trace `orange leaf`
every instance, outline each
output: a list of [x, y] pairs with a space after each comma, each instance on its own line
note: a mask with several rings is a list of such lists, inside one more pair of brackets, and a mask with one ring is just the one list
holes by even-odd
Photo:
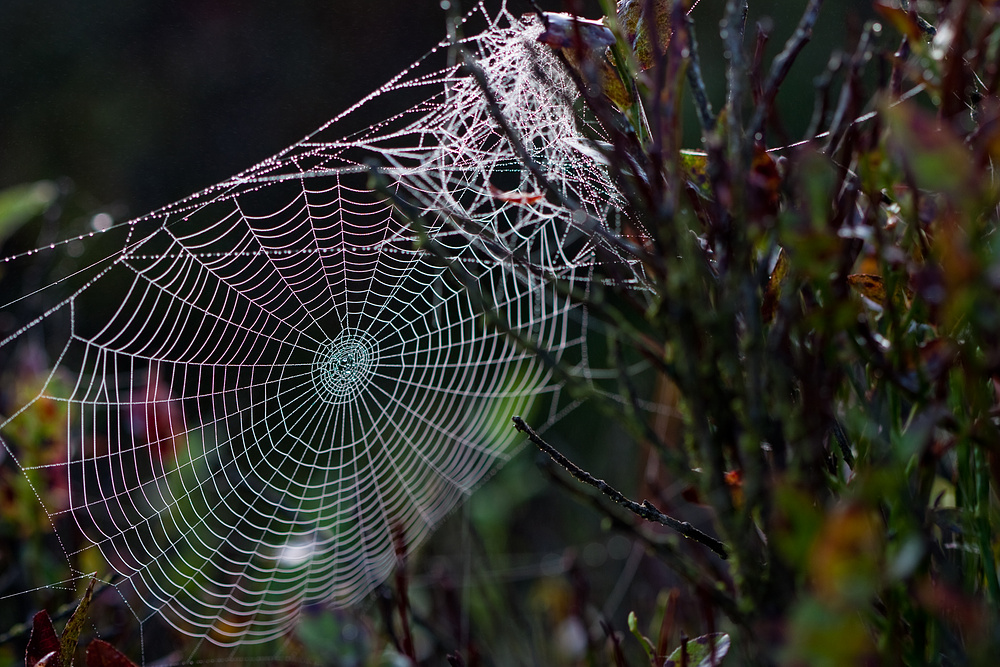
[[886, 292], [883, 280], [881, 276], [869, 274], [852, 274], [847, 277], [848, 284], [865, 297], [879, 304], [885, 304], [886, 300]]
[[761, 305], [761, 315], [764, 322], [771, 322], [775, 316], [782, 285], [788, 273], [789, 267], [789, 262], [787, 254], [784, 249], [780, 249], [777, 260], [766, 285]]
[[[887, 305], [887, 293], [883, 278], [879, 275], [863, 273], [858, 273], [847, 276], [848, 284], [863, 296], [881, 305]], [[892, 300], [899, 305], [903, 298], [912, 299], [913, 291], [905, 287], [896, 290]]]
[[724, 482], [729, 489], [733, 499], [734, 504], [738, 507], [742, 506], [743, 500], [743, 486], [742, 471], [737, 469], [724, 473]]
[[777, 164], [770, 154], [761, 146], [755, 146], [754, 155], [748, 177], [751, 211], [755, 216], [772, 215], [776, 214], [779, 209], [782, 179]]

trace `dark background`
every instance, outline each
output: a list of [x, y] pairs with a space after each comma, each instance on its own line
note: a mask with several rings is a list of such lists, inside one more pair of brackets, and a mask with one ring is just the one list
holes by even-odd
[[[90, 0], [6, 0], [0, 4], [0, 187], [45, 178], [68, 177], [101, 206], [115, 208], [116, 218], [137, 216], [230, 176], [289, 145], [390, 78], [446, 36], [446, 17], [437, 0], [294, 0], [246, 2], [235, 0]], [[826, 65], [826, 56], [834, 45], [848, 45], [860, 22], [858, 14], [871, 14], [867, 0], [827, 0], [815, 41], [806, 48], [781, 101], [791, 133], [803, 132], [813, 97], [811, 78]], [[705, 73], [717, 111], [722, 97], [723, 65], [717, 31], [723, 0], [702, 0], [693, 13], [701, 45]], [[752, 1], [747, 43], [752, 44], [753, 23], [761, 16], [774, 16], [772, 53], [790, 33], [805, 2]], [[509, 0], [508, 6], [515, 15], [531, 10], [526, 0]], [[598, 16], [597, 2], [579, 3], [587, 16]], [[551, 11], [565, 8], [560, 0], [541, 1]]]

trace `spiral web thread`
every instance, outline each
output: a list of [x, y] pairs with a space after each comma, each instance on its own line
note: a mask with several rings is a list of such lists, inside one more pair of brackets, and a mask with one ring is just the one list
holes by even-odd
[[[482, 68], [506, 118], [564, 199], [581, 203], [575, 214], [545, 196], [496, 124], [480, 87], [457, 65], [436, 69], [429, 64], [446, 44], [304, 140], [223, 183], [146, 216], [37, 251], [4, 259], [10, 268], [43, 252], [60, 254], [63, 277], [2, 307], [24, 322], [0, 346], [8, 357], [43, 340], [49, 359], [40, 389], [6, 409], [0, 432], [7, 454], [32, 483], [75, 575], [95, 550], [115, 573], [114, 584], [141, 624], [157, 614], [183, 633], [223, 645], [264, 641], [283, 635], [306, 604], [350, 605], [367, 595], [394, 568], [400, 543], [412, 548], [510, 453], [517, 440], [508, 418], [533, 411], [539, 421], [552, 420], [565, 402], [550, 367], [504, 332], [532, 341], [582, 378], [589, 377], [585, 312], [565, 298], [565, 286], [585, 289], [596, 265], [597, 243], [572, 221], [606, 220], [612, 234], [615, 191], [598, 156], [589, 148], [571, 104], [575, 90], [557, 61], [535, 39], [541, 29], [535, 20], [513, 18], [505, 9], [491, 19], [482, 5], [465, 19], [489, 20], [486, 31], [461, 43]], [[66, 451], [52, 461], [25, 456], [17, 435], [41, 408], [54, 406], [61, 418]], [[424, 98], [388, 119], [339, 139], [338, 130], [381, 100]], [[82, 241], [88, 252], [73, 261], [64, 250]], [[627, 263], [603, 248], [604, 261]], [[420, 215], [403, 216], [400, 205]]]

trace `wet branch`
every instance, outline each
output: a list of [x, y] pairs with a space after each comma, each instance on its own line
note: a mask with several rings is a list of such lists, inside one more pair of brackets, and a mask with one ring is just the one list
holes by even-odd
[[579, 467], [545, 441], [518, 415], [512, 418], [517, 430], [526, 434], [533, 443], [578, 480], [596, 488], [616, 503], [641, 518], [659, 523], [676, 531], [682, 535], [707, 547], [723, 559], [728, 559], [728, 553], [724, 544], [720, 541], [699, 530], [687, 522], [678, 520], [663, 513], [647, 500], [640, 504], [630, 499], [603, 480], [597, 478]]

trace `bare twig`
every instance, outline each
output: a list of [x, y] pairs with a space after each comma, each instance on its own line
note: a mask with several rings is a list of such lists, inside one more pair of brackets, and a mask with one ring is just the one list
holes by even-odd
[[770, 21], [762, 21], [757, 23], [757, 33], [756, 44], [749, 72], [749, 76], [752, 88], [752, 93], [754, 104], [756, 105], [760, 104], [763, 97], [763, 83], [761, 75], [763, 64], [764, 53], [770, 40], [770, 35], [771, 27]]
[[764, 123], [770, 111], [779, 88], [787, 76], [793, 63], [801, 51], [810, 40], [812, 32], [824, 0], [810, 0], [793, 35], [787, 41], [782, 51], [774, 60], [765, 86], [754, 116], [751, 122], [748, 136], [753, 138], [762, 132]]
[[728, 553], [724, 544], [720, 541], [699, 530], [687, 522], [678, 520], [663, 513], [647, 500], [640, 504], [633, 501], [603, 480], [597, 478], [579, 467], [545, 441], [519, 416], [514, 416], [512, 419], [518, 431], [525, 433], [534, 444], [577, 479], [599, 490], [616, 503], [643, 519], [656, 522], [669, 527], [686, 537], [706, 546], [723, 559], [728, 559]]
[[824, 151], [829, 155], [835, 155], [840, 149], [846, 137], [858, 122], [858, 112], [861, 102], [860, 97], [862, 93], [860, 81], [862, 72], [865, 66], [871, 58], [874, 47], [873, 25], [869, 24], [863, 32], [856, 51], [846, 64], [846, 76], [838, 103], [828, 133], [828, 141]]
[[707, 134], [715, 130], [716, 120], [708, 95], [701, 68], [698, 44], [694, 30], [694, 24], [688, 13], [686, 17], [686, 28], [688, 32], [690, 43], [690, 59], [686, 74], [690, 86], [692, 90], [692, 97], [695, 104], [699, 120], [703, 130], [703, 134]]
[[814, 79], [815, 97], [813, 114], [805, 134], [806, 142], [819, 138], [820, 128], [827, 118], [829, 107], [829, 92], [834, 76], [843, 66], [843, 58], [839, 52], [832, 55], [829, 59], [826, 69]]
[[746, 0], [727, 0], [723, 18], [720, 24], [720, 33], [726, 48], [725, 56], [727, 61], [727, 113], [728, 157], [732, 163], [731, 168], [736, 164], [743, 164], [744, 160], [740, 158], [741, 153], [746, 153], [746, 162], [750, 161], [748, 147], [743, 146], [742, 106], [744, 93], [743, 78], [745, 74], [745, 65], [743, 51], [743, 35], [748, 6]]

